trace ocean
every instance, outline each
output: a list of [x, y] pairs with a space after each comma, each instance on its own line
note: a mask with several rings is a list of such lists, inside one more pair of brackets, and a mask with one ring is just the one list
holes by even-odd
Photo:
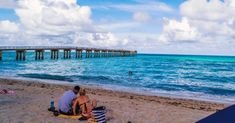
[[7, 77], [33, 79], [54, 80], [57, 82], [64, 82], [75, 83], [81, 85], [101, 86], [105, 88], [123, 91], [127, 91], [150, 95], [160, 95], [194, 99], [230, 103], [235, 103], [235, 57], [231, 56], [213, 56], [179, 55], [139, 54], [135, 56], [131, 57], [85, 58], [79, 59], [75, 59], [75, 53], [72, 53], [72, 59], [63, 59], [61, 51], [59, 60], [51, 60], [49, 51], [45, 53], [45, 59], [42, 61], [35, 61], [35, 56], [34, 52], [27, 52], [27, 56], [26, 61], [15, 61], [15, 52], [3, 52], [3, 59], [0, 63], [0, 77]]

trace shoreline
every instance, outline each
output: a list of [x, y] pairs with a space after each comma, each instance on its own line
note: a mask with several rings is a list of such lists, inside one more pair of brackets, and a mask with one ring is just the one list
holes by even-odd
[[[222, 104], [229, 105], [233, 104], [233, 102], [232, 101], [224, 100], [218, 100], [218, 99], [222, 98], [214, 95], [213, 96], [213, 97], [201, 97], [197, 95], [193, 95], [193, 93], [185, 95], [183, 94], [175, 94], [175, 92], [171, 93], [161, 92], [160, 91], [152, 92], [154, 90], [150, 90], [143, 88], [139, 89], [137, 88], [133, 88], [121, 86], [104, 85], [95, 83], [90, 83], [90, 84], [78, 82], [79, 83], [65, 81], [61, 80], [43, 79], [34, 78], [18, 77], [8, 77], [0, 76], [0, 80], [3, 79], [8, 80], [25, 81], [32, 82], [32, 81], [40, 83], [50, 84], [63, 85], [81, 85], [87, 88], [96, 88], [105, 90], [109, 90], [113, 91], [129, 93], [139, 95], [146, 96], [150, 96], [163, 97], [177, 99], [188, 100], [192, 100], [201, 102], [205, 102]], [[215, 97], [217, 98], [212, 98]]]
[[[80, 86], [86, 89], [88, 94], [90, 98], [94, 98], [98, 101], [98, 106], [105, 106], [107, 109], [107, 115], [106, 115], [108, 122], [113, 123], [126, 123], [129, 121], [135, 123], [151, 122], [170, 123], [188, 123], [195, 122], [211, 114], [228, 106], [227, 104], [217, 103], [202, 101], [187, 99], [183, 99], [167, 97], [157, 96], [150, 96], [126, 92], [117, 91], [104, 89], [102, 88], [96, 87]], [[25, 80], [0, 78], [0, 89], [7, 89], [15, 91], [17, 93], [14, 95], [4, 95], [0, 94], [0, 119], [4, 122], [26, 122], [30, 122], [39, 123], [43, 122], [72, 123], [77, 123], [77, 120], [65, 119], [55, 117], [50, 112], [46, 111], [50, 104], [51, 99], [55, 100], [55, 104], [56, 108], [59, 99], [63, 92], [72, 88], [74, 84], [73, 83], [69, 84], [65, 83], [61, 84], [55, 83], [47, 83], [43, 81]], [[11, 113], [16, 112], [18, 113]]]
[[[114, 95], [117, 95], [122, 98], [127, 98], [131, 99], [135, 98], [138, 99], [142, 99], [150, 101], [154, 101], [156, 102], [163, 103], [167, 104], [180, 106], [193, 109], [196, 109], [208, 111], [216, 111], [226, 107], [227, 106], [231, 104], [226, 103], [209, 101], [203, 100], [192, 99], [176, 97], [171, 96], [155, 95], [143, 94], [136, 92], [132, 92], [107, 89], [108, 88], [104, 88], [101, 86], [89, 86], [88, 88], [88, 85], [78, 85], [86, 89], [88, 93], [92, 93], [93, 91], [104, 93], [110, 96], [112, 96], [112, 93], [117, 93]], [[6, 84], [11, 85], [15, 84], [27, 86], [41, 87], [42, 88], [46, 87], [53, 88], [57, 88], [57, 87], [65, 89], [69, 89], [75, 85], [76, 85], [76, 83], [72, 83], [61, 81], [63, 83], [56, 83], [56, 81], [49, 81], [51, 82], [44, 80], [46, 81], [39, 79], [34, 79], [30, 80], [30, 79], [6, 78], [1, 78], [0, 76], [0, 80], [1, 84]]]

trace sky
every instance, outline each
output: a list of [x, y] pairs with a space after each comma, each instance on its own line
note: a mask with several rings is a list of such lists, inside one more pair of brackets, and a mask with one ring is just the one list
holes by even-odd
[[0, 46], [14, 46], [19, 45], [36, 46], [61, 46], [65, 45], [70, 46], [94, 47], [136, 50], [141, 53], [172, 54], [186, 54], [209, 55], [235, 55], [235, 0], [0, 0]]

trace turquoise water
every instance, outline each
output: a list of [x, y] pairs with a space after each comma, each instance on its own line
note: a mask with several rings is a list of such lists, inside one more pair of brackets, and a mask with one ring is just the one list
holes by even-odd
[[[74, 52], [71, 60], [69, 59], [50, 60], [50, 53], [46, 53], [44, 61], [34, 61], [34, 53], [27, 53], [27, 61], [15, 61], [15, 52], [3, 52], [3, 61], [0, 61], [0, 75], [4, 77], [18, 77], [65, 81], [73, 83], [97, 85], [113, 89], [120, 90], [137, 91], [141, 93], [163, 95], [176, 96], [188, 98], [194, 98], [206, 100], [213, 100], [225, 102], [235, 103], [235, 57], [217, 56], [202, 56], [180, 55], [152, 55], [140, 54], [134, 57], [120, 57], [79, 59], [75, 59]], [[128, 75], [129, 71], [132, 71], [132, 75]], [[60, 54], [62, 59], [62, 51]]]

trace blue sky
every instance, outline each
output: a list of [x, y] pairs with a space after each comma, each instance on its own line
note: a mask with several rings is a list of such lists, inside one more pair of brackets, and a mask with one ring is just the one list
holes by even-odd
[[[97, 5], [105, 3], [116, 4], [124, 4], [122, 3], [131, 4], [135, 4], [139, 1], [146, 2], [148, 1], [143, 0], [77, 0], [77, 2], [81, 5]], [[177, 8], [181, 3], [185, 1], [186, 0], [149, 0], [149, 1], [153, 1], [165, 3], [173, 7]]]
[[146, 0], [73, 0], [23, 0], [5, 0], [0, 2], [0, 37], [1, 45], [52, 45], [74, 45], [92, 47], [109, 47], [125, 49], [134, 49], [144, 53], [202, 54], [223, 55], [235, 55], [235, 51], [233, 47], [235, 46], [235, 17], [234, 19], [235, 4], [232, 0]]
[[[109, 17], [108, 16], [114, 15], [116, 16], [111, 16], [116, 19], [126, 20], [130, 20], [132, 16], [132, 12], [118, 9], [119, 8], [106, 9], [102, 9], [102, 7], [113, 6], [118, 5], [138, 5], [150, 3], [161, 3], [165, 4], [170, 7], [171, 7], [176, 10], [178, 10], [179, 4], [180, 6], [180, 1], [182, 2], [182, 0], [178, 0], [174, 0], [170, 2], [163, 2], [159, 0], [151, 0], [147, 1], [139, 0], [99, 0], [95, 2], [91, 2], [95, 0], [80, 0], [77, 2], [81, 4], [79, 5], [86, 5], [91, 6], [94, 12], [94, 19], [98, 19], [103, 17], [105, 16]], [[154, 13], [153, 12], [150, 14], [158, 15], [159, 17], [172, 15], [176, 15], [179, 13], [175, 13], [176, 11], [171, 13], [167, 13], [162, 11], [161, 11]], [[97, 7], [101, 6], [103, 6], [99, 8]], [[148, 8], [143, 8], [146, 9]]]
[[0, 13], [1, 17], [0, 15], [0, 20], [7, 20], [18, 21], [18, 18], [15, 14], [14, 10], [12, 9], [0, 9]]
[[[77, 3], [82, 6], [96, 6], [108, 4], [110, 5], [111, 4], [137, 4], [139, 3], [135, 0], [77, 0]], [[103, 17], [104, 16], [115, 14], [117, 16], [115, 16], [116, 18], [129, 19], [131, 18], [131, 13], [125, 12], [124, 14], [123, 11], [113, 10], [111, 10], [107, 11], [98, 9], [94, 9], [93, 19], [99, 19]], [[0, 8], [0, 20], [4, 20], [8, 19], [14, 21], [18, 21], [18, 17], [16, 16], [14, 11], [13, 9], [5, 8]], [[173, 8], [177, 10], [179, 6], [184, 0], [153, 0], [153, 1], [165, 3]]]
[[92, 17], [93, 20], [99, 23], [104, 23], [108, 22], [110, 23], [131, 22], [133, 18], [132, 19], [133, 14], [136, 10], [131, 11], [125, 10], [123, 10], [117, 7], [109, 7], [112, 6], [122, 6], [135, 5], [150, 4], [152, 3], [157, 4], [162, 3], [160, 4], [165, 4], [175, 10], [174, 12], [156, 11], [150, 11], [147, 13], [151, 15], [152, 22], [151, 20], [147, 23], [143, 23], [137, 27], [135, 28], [127, 29], [113, 30], [111, 31], [120, 32], [132, 31], [136, 30], [139, 32], [159, 33], [161, 31], [162, 27], [161, 22], [162, 24], [162, 17], [178, 18], [178, 8], [179, 6], [182, 2], [182, 0], [175, 0], [170, 2], [165, 0], [166, 1], [160, 0], [151, 0], [147, 1], [139, 0], [96, 0], [98, 1], [90, 0], [78, 0], [77, 2], [79, 5], [90, 6], [92, 9], [93, 14]]

